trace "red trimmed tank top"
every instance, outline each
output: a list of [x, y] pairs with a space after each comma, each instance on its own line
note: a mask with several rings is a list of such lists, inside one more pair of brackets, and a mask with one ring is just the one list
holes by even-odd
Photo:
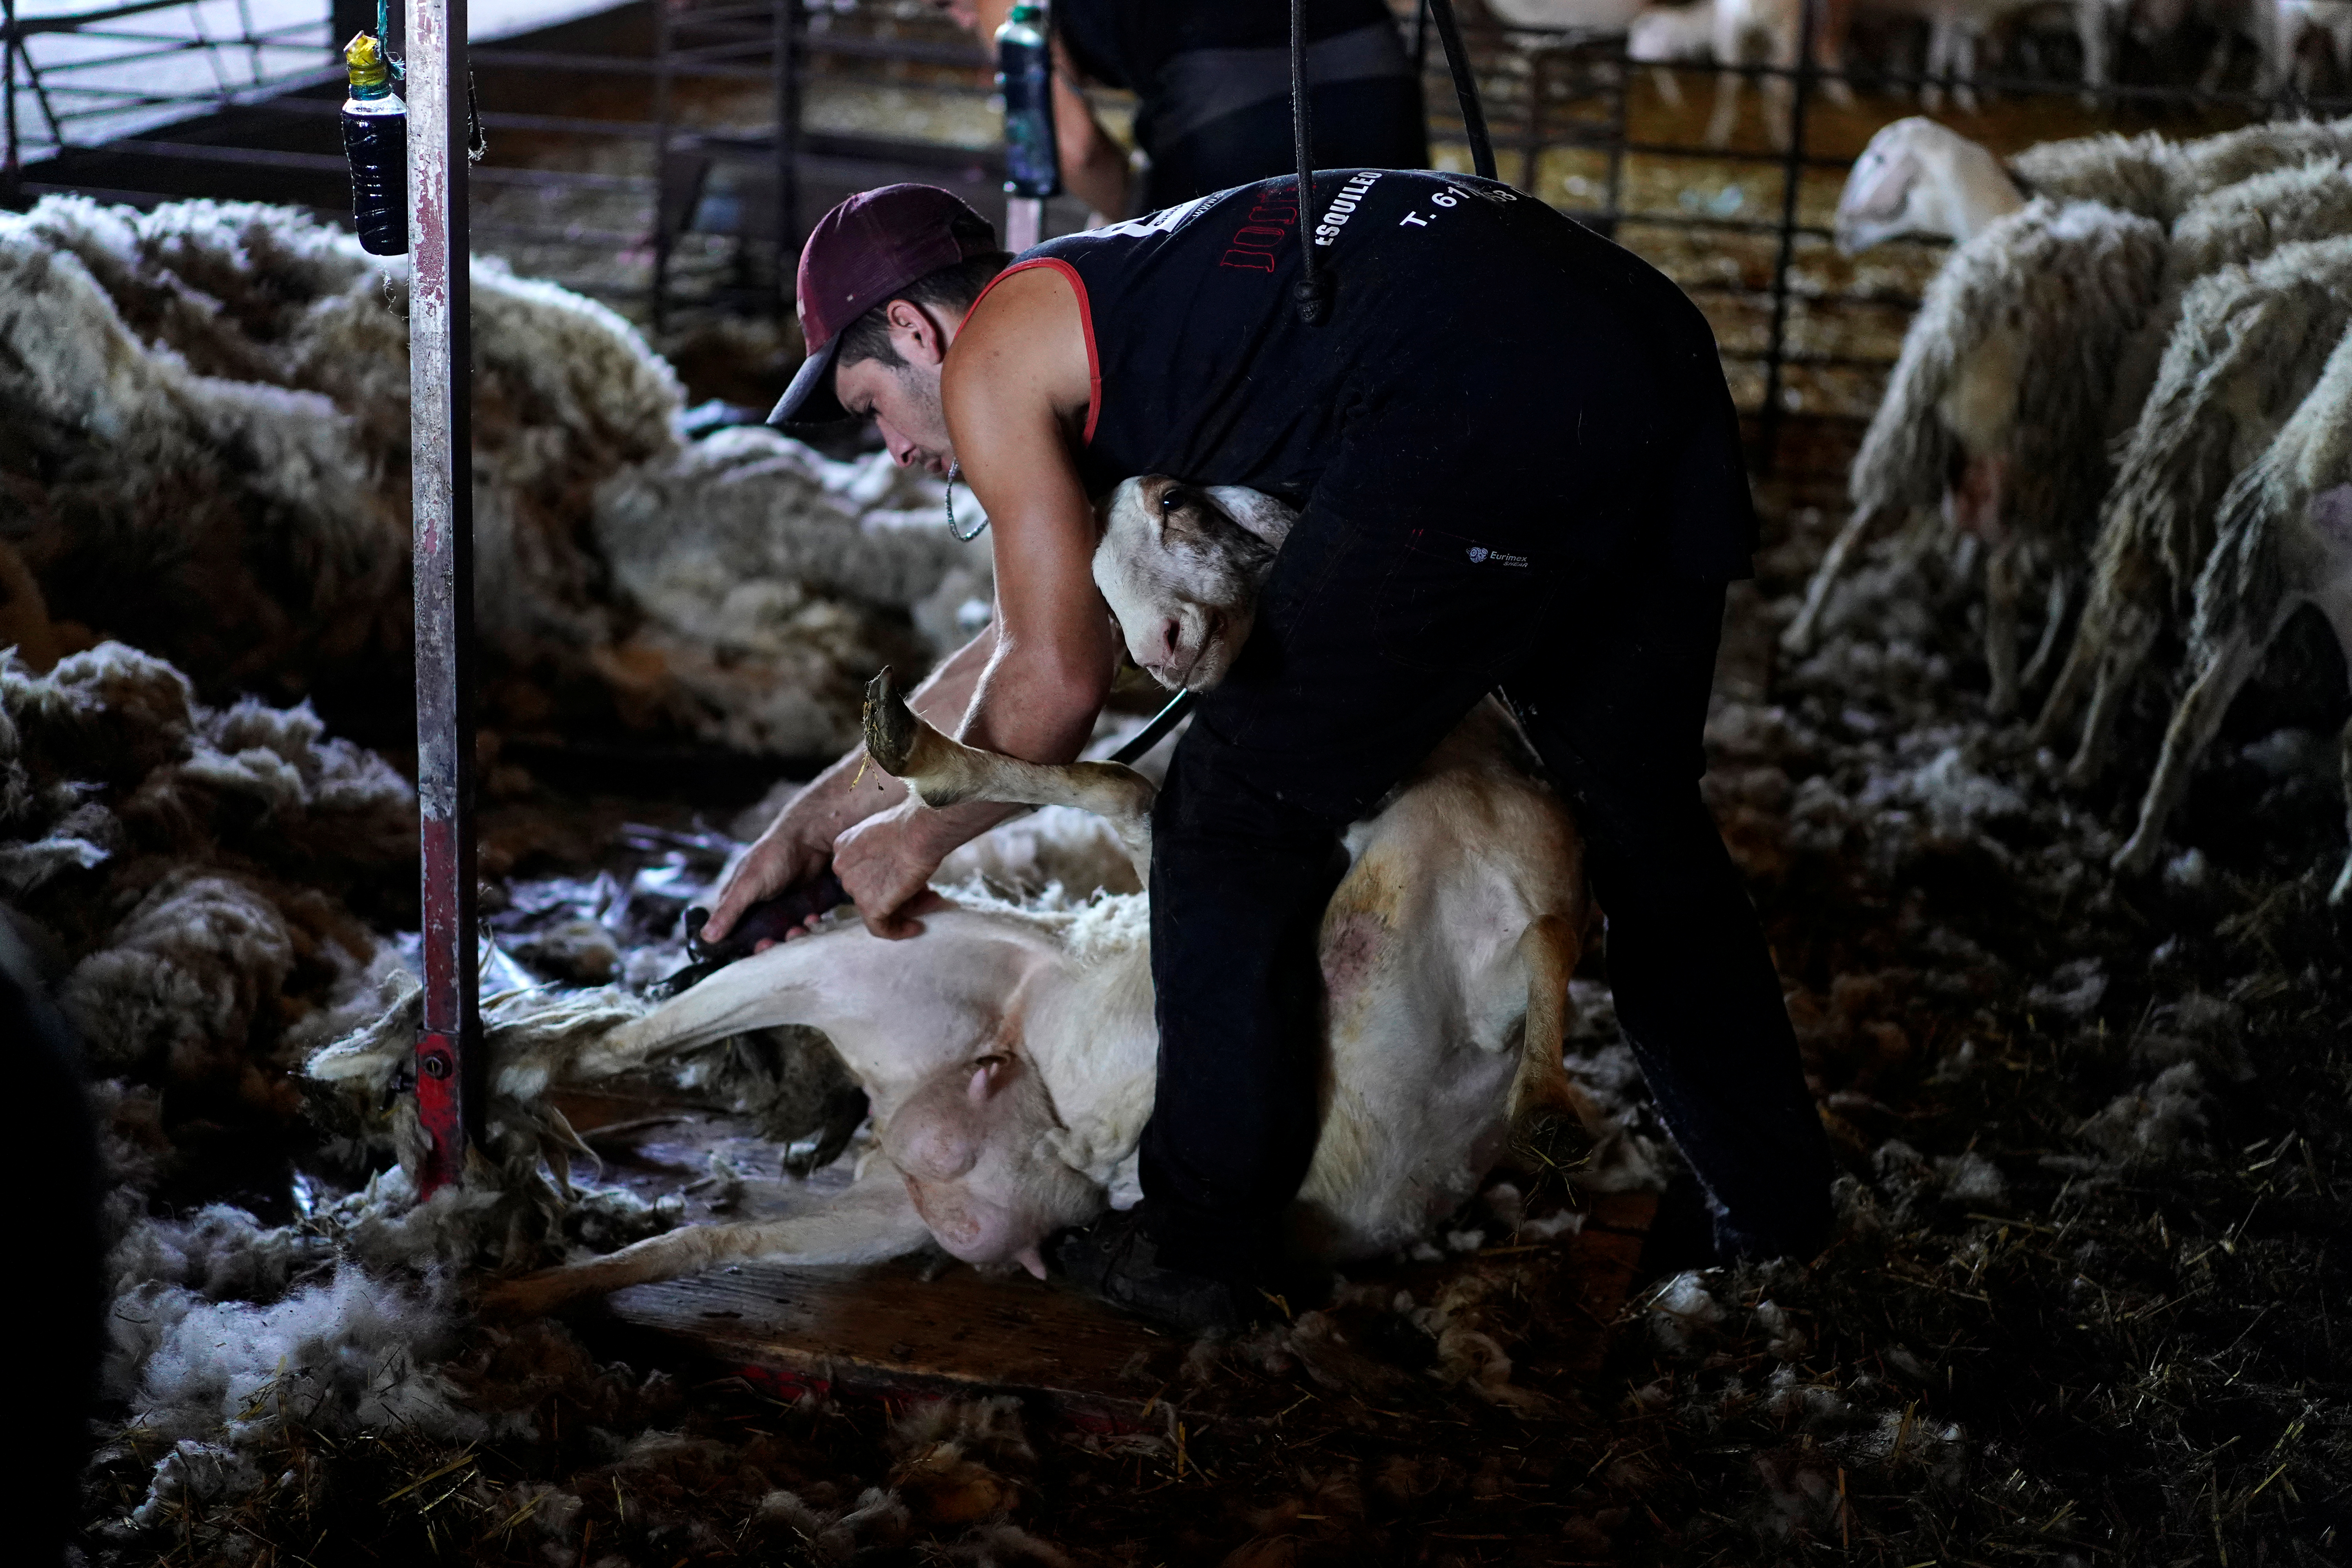
[[1087, 488], [1099, 496], [1129, 476], [1162, 472], [1198, 484], [1249, 485], [1299, 507], [1336, 508], [1350, 524], [1421, 526], [1434, 514], [1507, 509], [1566, 563], [1601, 563], [1639, 541], [1657, 545], [1682, 574], [1724, 581], [1747, 574], [1756, 535], [1734, 412], [1708, 324], [1685, 295], [1647, 264], [1544, 205], [1496, 183], [1449, 173], [1367, 170], [1318, 172], [1314, 236], [1337, 289], [1332, 314], [1319, 328], [1302, 323], [1292, 295], [1298, 264], [1296, 178], [1273, 179], [1036, 247], [1014, 264], [1059, 268], [1076, 286], [1088, 338], [1095, 392], [1077, 461]]

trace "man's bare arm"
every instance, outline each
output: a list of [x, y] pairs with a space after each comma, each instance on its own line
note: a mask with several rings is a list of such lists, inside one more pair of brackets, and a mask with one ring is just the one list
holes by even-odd
[[[867, 764], [860, 745], [832, 764], [796, 796], [729, 873], [704, 929], [705, 940], [719, 941], [751, 904], [786, 890], [821, 874], [830, 860], [835, 837], [856, 823], [903, 802], [908, 791], [898, 780]], [[995, 631], [992, 624], [942, 661], [909, 698], [915, 710], [942, 729], [954, 729], [969, 708], [982, 674], [994, 652]]]
[[[1097, 520], [1071, 454], [1088, 413], [1091, 372], [1075, 288], [1057, 269], [1035, 268], [1005, 277], [965, 323], [945, 366], [941, 390], [946, 418], [964, 475], [991, 515], [997, 584], [996, 642], [960, 730], [966, 743], [1034, 762], [1063, 763], [1079, 754], [1109, 689], [1119, 649], [1108, 609], [1091, 578]], [[939, 811], [910, 802], [852, 828], [836, 846], [835, 867], [877, 934], [908, 934], [897, 911], [922, 890], [940, 858], [1008, 814], [1005, 807], [977, 803]]]

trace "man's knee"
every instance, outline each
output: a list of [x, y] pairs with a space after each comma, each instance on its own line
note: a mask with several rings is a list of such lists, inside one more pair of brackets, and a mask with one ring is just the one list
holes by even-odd
[[1277, 770], [1209, 735], [1198, 732], [1188, 734], [1178, 746], [1154, 808], [1153, 826], [1156, 840], [1244, 840], [1267, 844], [1318, 845], [1343, 829], [1350, 816], [1343, 812], [1335, 816], [1315, 779], [1297, 768]]

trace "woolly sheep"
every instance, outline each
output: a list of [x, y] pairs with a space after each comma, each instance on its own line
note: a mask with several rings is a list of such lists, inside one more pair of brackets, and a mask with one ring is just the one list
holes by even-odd
[[[2142, 872], [2154, 863], [2166, 825], [2233, 699], [2292, 615], [2306, 603], [2322, 610], [2352, 663], [2352, 330], [2336, 343], [2319, 378], [2261, 456], [2234, 478], [2219, 508], [2214, 529], [2217, 541], [2197, 582], [2188, 689], [2177, 705], [2134, 832], [2115, 858], [2117, 868]], [[2347, 797], [2352, 797], [2352, 723], [2347, 723], [2338, 745]], [[2352, 856], [2347, 856], [2328, 897], [2339, 905], [2352, 896]]]
[[[2037, 200], [1959, 247], [1939, 272], [1907, 331], [1902, 353], [1853, 467], [1849, 488], [1853, 513], [1811, 580], [1804, 605], [1782, 639], [1793, 652], [1811, 648], [1833, 585], [1867, 531], [1887, 514], [1939, 502], [1950, 525], [1987, 544], [1985, 637], [1992, 714], [2008, 713], [2018, 698], [2017, 609], [2023, 576], [2037, 570], [2063, 574], [2082, 553], [2077, 533], [2107, 484], [2103, 442], [2119, 352], [2153, 304], [2164, 253], [2163, 230], [2150, 220], [2089, 203]], [[2058, 619], [2054, 602], [2044, 652]]]
[[2282, 121], [2185, 142], [2170, 142], [2151, 132], [2127, 138], [2114, 133], [2036, 144], [2002, 163], [1980, 145], [1925, 117], [1911, 117], [1882, 126], [1855, 162], [1841, 196], [1835, 221], [1837, 244], [1848, 255], [1895, 237], [1947, 238], [1962, 244], [2035, 195], [2057, 201], [2094, 201], [2169, 225], [2197, 198], [2259, 174], [2327, 155], [2352, 157], [2352, 118], [2328, 122]]
[[2290, 244], [2251, 264], [2228, 266], [2189, 287], [2160, 363], [2156, 387], [2137, 418], [2101, 513], [2094, 586], [2068, 658], [2036, 724], [2036, 742], [2050, 743], [2071, 719], [2087, 686], [2092, 690], [2079, 745], [2064, 776], [2072, 786], [2084, 787], [2103, 771], [2116, 715], [2158, 636], [2199, 577], [2213, 544], [2212, 510], [2234, 474], [2258, 456], [2315, 383], [2329, 352], [2352, 318], [2352, 236]]
[[2160, 298], [2127, 349], [2116, 377], [2116, 404], [2109, 428], [2118, 438], [2128, 432], [2154, 387], [2162, 353], [2180, 316], [2181, 299], [2191, 284], [2230, 264], [2257, 261], [2286, 244], [2352, 233], [2352, 167], [2344, 156], [2329, 154], [2242, 180], [2197, 198], [2175, 221], [2169, 237]]

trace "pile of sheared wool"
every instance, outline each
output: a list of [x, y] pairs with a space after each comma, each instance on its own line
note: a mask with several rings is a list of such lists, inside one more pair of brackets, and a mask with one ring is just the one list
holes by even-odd
[[[106, 637], [124, 637], [179, 666], [206, 697], [315, 695], [333, 711], [398, 712], [408, 701], [410, 483], [405, 264], [368, 257], [351, 237], [294, 209], [194, 200], [142, 212], [55, 195], [0, 223], [0, 418], [13, 437], [0, 450], [0, 635], [37, 665]], [[480, 260], [473, 266], [473, 503], [484, 718], [493, 728], [542, 730], [561, 721], [631, 723], [789, 756], [838, 750], [853, 740], [861, 684], [886, 662], [918, 668], [984, 619], [992, 585], [987, 547], [957, 545], [941, 518], [940, 486], [873, 458], [839, 464], [767, 429], [733, 430], [698, 447], [683, 437], [678, 380], [623, 319], [591, 300]]]
[[[382, 758], [327, 734], [309, 707], [198, 704], [186, 676], [157, 658], [109, 642], [63, 658], [45, 676], [0, 653], [0, 917], [41, 964], [82, 1046], [101, 1145], [108, 1345], [100, 1385], [118, 1431], [100, 1465], [143, 1465], [148, 1481], [99, 1531], [128, 1550], [195, 1503], [242, 1499], [272, 1482], [255, 1464], [296, 1426], [313, 1435], [395, 1431], [414, 1440], [463, 1444], [513, 1430], [520, 1420], [453, 1384], [441, 1363], [457, 1350], [457, 1270], [487, 1261], [527, 1267], [558, 1258], [583, 1237], [610, 1248], [677, 1222], [677, 1207], [614, 1189], [572, 1189], [564, 1152], [546, 1160], [543, 1127], [496, 1127], [466, 1182], [418, 1204], [409, 1171], [389, 1164], [401, 1131], [299, 1078], [310, 1052], [415, 990], [394, 948], [373, 931], [413, 919], [416, 823], [413, 790]], [[276, 1226], [221, 1196], [283, 1187], [292, 1168], [293, 1214]]]

